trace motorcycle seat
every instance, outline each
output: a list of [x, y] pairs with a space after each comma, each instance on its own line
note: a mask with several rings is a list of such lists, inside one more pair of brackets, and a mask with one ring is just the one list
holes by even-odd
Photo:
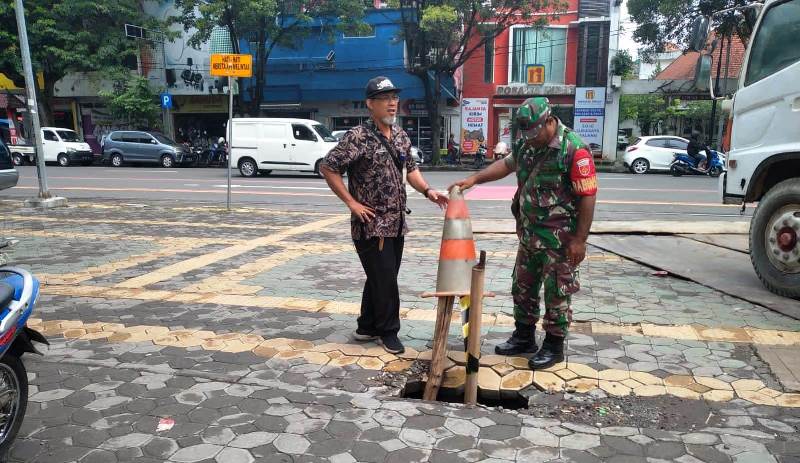
[[7, 308], [14, 298], [15, 290], [12, 286], [4, 282], [0, 282], [0, 310]]

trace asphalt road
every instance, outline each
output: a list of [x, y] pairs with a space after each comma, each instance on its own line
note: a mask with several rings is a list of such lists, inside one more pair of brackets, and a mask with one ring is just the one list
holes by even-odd
[[[166, 169], [155, 167], [66, 167], [48, 166], [49, 189], [54, 193], [68, 198], [122, 200], [133, 202], [157, 200], [203, 202], [225, 205], [227, 181], [225, 170], [220, 168], [188, 168]], [[671, 220], [692, 221], [743, 220], [738, 206], [724, 206], [717, 201], [717, 179], [698, 176], [676, 178], [661, 174], [642, 175], [601, 173], [599, 177], [600, 189], [598, 197], [597, 220]], [[252, 179], [241, 177], [237, 171], [232, 172], [232, 199], [234, 204], [266, 204], [290, 209], [331, 210], [343, 207], [324, 182], [312, 174], [277, 173]], [[515, 188], [513, 175], [502, 180], [475, 188], [468, 196], [473, 215], [483, 218], [508, 218], [510, 201]], [[18, 187], [0, 192], [1, 199], [32, 197], [37, 194], [38, 186], [35, 167], [21, 167]], [[425, 172], [425, 176], [431, 185], [441, 190], [472, 172]], [[409, 192], [410, 207], [417, 214], [435, 213], [435, 207], [416, 192]], [[752, 208], [747, 208], [746, 216], [752, 215]]]

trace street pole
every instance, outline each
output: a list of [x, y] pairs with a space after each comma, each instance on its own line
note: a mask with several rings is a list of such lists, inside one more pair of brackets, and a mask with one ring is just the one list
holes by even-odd
[[49, 199], [51, 195], [48, 189], [43, 148], [42, 143], [41, 127], [36, 97], [36, 87], [37, 83], [33, 73], [25, 18], [23, 0], [16, 0], [15, 6], [18, 29], [27, 96], [27, 108], [33, 124], [37, 163], [37, 172], [39, 184], [39, 199]]
[[233, 96], [232, 77], [228, 75], [229, 101], [228, 137], [227, 146], [228, 155], [227, 170], [227, 208], [229, 212], [231, 208], [231, 170], [232, 148], [232, 129], [233, 107]]

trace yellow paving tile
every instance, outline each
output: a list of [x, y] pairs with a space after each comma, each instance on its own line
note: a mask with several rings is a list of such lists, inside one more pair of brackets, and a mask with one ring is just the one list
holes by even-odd
[[631, 389], [617, 381], [610, 381], [601, 379], [599, 382], [599, 387], [606, 392], [611, 395], [618, 396], [626, 396], [631, 393]]
[[319, 229], [343, 221], [350, 217], [341, 215], [319, 220], [299, 226], [289, 228], [267, 236], [251, 240], [230, 246], [223, 249], [181, 261], [164, 267], [144, 275], [126, 280], [116, 285], [120, 288], [142, 288], [159, 282], [168, 280], [191, 271], [199, 269], [223, 260], [232, 258], [251, 251], [256, 248], [277, 243], [287, 238]]
[[399, 358], [407, 360], [415, 360], [419, 357], [419, 353], [416, 349], [407, 347], [404, 353], [398, 355]]
[[493, 369], [486, 367], [480, 367], [478, 374], [478, 386], [484, 397], [491, 399], [500, 399], [500, 386], [501, 378]]
[[[87, 331], [84, 329], [71, 329], [64, 331], [63, 335], [64, 337], [69, 339], [74, 338], [79, 338], [87, 334]], [[130, 335], [125, 335], [128, 336]]]
[[516, 370], [515, 369], [515, 368], [510, 365], [506, 363], [502, 363], [492, 366], [491, 368], [502, 377]]
[[642, 334], [647, 337], [662, 337], [674, 339], [689, 340], [698, 340], [698, 334], [694, 328], [688, 325], [676, 326], [671, 326], [647, 324], [642, 324], [641, 326]]
[[715, 390], [727, 390], [729, 391], [733, 389], [730, 384], [720, 380], [714, 378], [704, 377], [699, 377], [695, 376], [694, 379], [698, 384], [701, 384]]
[[714, 328], [696, 327], [699, 338], [706, 341], [749, 342], [750, 340], [750, 335], [742, 328]]
[[623, 335], [638, 336], [642, 335], [641, 329], [639, 326], [631, 325], [621, 325], [605, 323], [592, 322], [592, 333], [595, 334]]
[[768, 396], [772, 398], [776, 398], [782, 394], [782, 392], [769, 388], [764, 388], [756, 392], [758, 392]]
[[701, 399], [701, 394], [697, 392], [687, 388], [683, 387], [678, 387], [666, 386], [666, 393], [681, 398], [697, 400]]
[[391, 372], [401, 372], [406, 370], [410, 368], [413, 362], [408, 360], [399, 360], [387, 363], [384, 368], [384, 371]]
[[635, 389], [644, 386], [643, 384], [635, 380], [631, 379], [629, 379], [621, 381], [622, 384], [632, 389]]
[[666, 390], [664, 386], [656, 385], [644, 385], [634, 388], [633, 390], [634, 395], [642, 397], [651, 397], [666, 394]]
[[262, 342], [262, 344], [253, 349], [253, 353], [256, 355], [267, 358], [271, 358], [279, 352], [273, 348], [268, 346], [264, 346]]
[[800, 407], [800, 394], [792, 393], [785, 393], [775, 398], [777, 405], [783, 407], [791, 407], [795, 408]]
[[562, 378], [551, 372], [541, 371], [535, 371], [533, 380], [537, 387], [544, 390], [561, 391], [564, 387], [566, 383]]
[[666, 386], [677, 387], [687, 387], [695, 383], [694, 377], [686, 375], [672, 375], [664, 378], [664, 383]]
[[328, 364], [329, 366], [340, 367], [353, 364], [357, 362], [359, 358], [354, 356], [342, 355], [344, 356], [331, 360]]
[[631, 371], [629, 372], [631, 379], [635, 380], [645, 385], [663, 385], [664, 381], [656, 376], [646, 372]]
[[489, 355], [482, 355], [480, 359], [480, 366], [492, 367], [493, 366], [502, 363], [506, 363], [506, 357], [498, 355], [491, 354]]
[[572, 389], [577, 393], [586, 393], [599, 387], [599, 382], [597, 379], [583, 378], [578, 378], [567, 381], [565, 388], [568, 390]]
[[748, 401], [759, 405], [776, 406], [777, 404], [776, 399], [765, 394], [759, 392], [753, 391], [737, 391], [737, 395], [741, 398]]
[[691, 390], [702, 394], [711, 390], [712, 389], [707, 386], [696, 383], [693, 383], [685, 387]]
[[507, 357], [506, 361], [510, 365], [517, 369], [525, 370], [529, 368], [529, 359], [522, 357]]
[[757, 391], [765, 387], [764, 383], [760, 380], [748, 379], [740, 379], [731, 383], [731, 385], [736, 392], [743, 391]]
[[723, 402], [729, 401], [734, 398], [734, 394], [732, 390], [719, 390], [715, 389], [706, 392], [702, 394], [702, 398], [710, 401]]
[[500, 387], [502, 391], [517, 392], [531, 385], [534, 379], [534, 372], [527, 370], [516, 370], [502, 377]]
[[443, 375], [441, 386], [442, 388], [455, 389], [462, 387], [465, 383], [466, 373], [465, 367], [456, 365], [445, 371]]
[[558, 376], [566, 381], [572, 380], [573, 379], [578, 378], [578, 375], [571, 370], [569, 369], [562, 369], [560, 370], [555, 372], [557, 376]]
[[374, 370], [380, 370], [384, 368], [384, 363], [378, 359], [374, 357], [363, 357], [358, 360], [357, 364], [365, 369]]
[[599, 375], [597, 371], [591, 367], [582, 364], [570, 363], [568, 368], [581, 378], [598, 379]]
[[598, 377], [600, 380], [615, 381], [622, 381], [630, 378], [630, 374], [627, 370], [607, 369], [608, 370], [603, 370], [598, 373]]

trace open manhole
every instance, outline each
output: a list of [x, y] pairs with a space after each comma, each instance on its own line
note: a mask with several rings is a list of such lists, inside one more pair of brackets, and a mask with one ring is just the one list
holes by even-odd
[[[478, 395], [478, 404], [490, 407], [501, 407], [506, 409], [515, 410], [523, 409], [528, 407], [528, 400], [518, 393], [510, 395], [504, 395], [499, 398], [495, 397], [486, 397], [479, 388]], [[437, 401], [452, 403], [464, 403], [464, 389], [463, 386], [459, 388], [451, 388], [441, 387], [437, 396]], [[426, 382], [421, 380], [410, 380], [400, 392], [400, 396], [404, 398], [417, 399], [422, 400]]]

